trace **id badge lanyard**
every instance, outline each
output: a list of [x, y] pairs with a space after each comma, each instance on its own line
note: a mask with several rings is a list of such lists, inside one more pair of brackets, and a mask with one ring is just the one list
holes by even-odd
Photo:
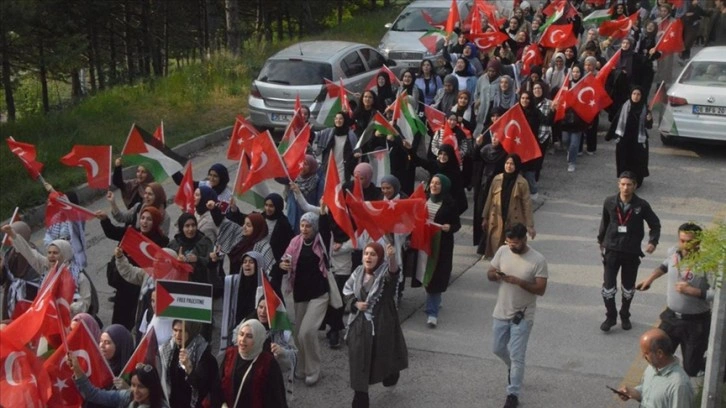
[[616, 209], [616, 213], [618, 218], [618, 233], [627, 233], [627, 224], [632, 215], [633, 211], [632, 207], [626, 213], [624, 219], [621, 210], [620, 205], [617, 205]]

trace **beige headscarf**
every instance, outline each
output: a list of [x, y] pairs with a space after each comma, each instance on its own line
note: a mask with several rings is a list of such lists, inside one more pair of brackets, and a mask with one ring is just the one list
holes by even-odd
[[263, 347], [265, 342], [267, 333], [265, 328], [262, 323], [255, 319], [250, 319], [243, 322], [238, 328], [237, 333], [244, 327], [249, 327], [252, 329], [252, 333], [254, 341], [254, 344], [252, 349], [248, 355], [241, 355], [241, 358], [245, 360], [253, 360], [263, 351]]

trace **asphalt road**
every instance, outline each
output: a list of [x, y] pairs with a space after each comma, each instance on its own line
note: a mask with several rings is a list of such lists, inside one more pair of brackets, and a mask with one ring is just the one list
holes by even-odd
[[[618, 327], [606, 334], [598, 330], [605, 313], [600, 294], [602, 272], [596, 238], [603, 198], [617, 192], [614, 161], [614, 144], [601, 142], [596, 155], [579, 157], [576, 173], [567, 173], [564, 152], [546, 156], [535, 218], [537, 237], [528, 243], [548, 259], [550, 277], [546, 294], [539, 299], [534, 328], [529, 343], [525, 380], [520, 402], [523, 407], [559, 407], [623, 406], [604, 385], [636, 384], [644, 367], [638, 348], [638, 336], [655, 323], [665, 301], [663, 280], [657, 281], [649, 292], [636, 294], [632, 307], [633, 330], [626, 332]], [[438, 329], [427, 329], [423, 312], [424, 290], [407, 288], [399, 311], [409, 351], [409, 365], [394, 391], [376, 385], [371, 387], [371, 406], [376, 407], [500, 407], [506, 395], [506, 368], [491, 352], [491, 315], [496, 299], [496, 286], [484, 278], [488, 262], [478, 260], [471, 242], [471, 213], [471, 209], [462, 218], [464, 226], [457, 236], [452, 283], [444, 296]], [[664, 258], [668, 248], [675, 244], [677, 226], [688, 219], [707, 224], [718, 217], [726, 217], [726, 178], [726, 146], [683, 145], [675, 147], [663, 147], [657, 137], [651, 137], [650, 176], [637, 194], [649, 201], [661, 220], [663, 227], [661, 242], [655, 253], [645, 257], [638, 275], [644, 278]], [[295, 384], [294, 407], [348, 407], [353, 395], [348, 386], [347, 349], [329, 350], [322, 330], [319, 336], [323, 347], [322, 379], [315, 387], [307, 387], [301, 381]], [[116, 243], [105, 238], [97, 221], [87, 223], [89, 265], [87, 270], [97, 286], [101, 303], [100, 319], [110, 323], [112, 306], [107, 300], [112, 293], [105, 280], [105, 265], [111, 257]], [[217, 161], [229, 164], [224, 158], [226, 146], [217, 145], [193, 156], [196, 179], [203, 178], [208, 168]], [[91, 209], [111, 210], [104, 198], [87, 205]], [[169, 179], [163, 184], [170, 199], [176, 191], [176, 186]], [[173, 221], [180, 213], [172, 204], [169, 209]], [[43, 238], [37, 232], [33, 238], [38, 243]], [[229, 167], [234, 179], [236, 164]], [[220, 318], [219, 301], [214, 314]]]

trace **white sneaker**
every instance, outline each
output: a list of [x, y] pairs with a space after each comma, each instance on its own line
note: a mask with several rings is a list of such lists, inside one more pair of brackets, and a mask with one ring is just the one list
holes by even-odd
[[595, 151], [585, 151], [585, 155], [586, 154], [589, 156], [593, 156], [595, 155]]
[[427, 326], [430, 328], [436, 328], [437, 326], [437, 317], [432, 316], [428, 316], [427, 321]]
[[575, 165], [571, 164], [569, 165], [568, 166], [567, 171], [571, 173], [574, 172], [575, 172]]
[[537, 200], [539, 197], [538, 193], [535, 193], [530, 195], [532, 201], [533, 200]]

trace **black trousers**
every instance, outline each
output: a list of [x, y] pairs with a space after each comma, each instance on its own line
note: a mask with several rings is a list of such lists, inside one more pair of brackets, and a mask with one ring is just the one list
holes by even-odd
[[[344, 314], [344, 310], [345, 306], [337, 309], [328, 306], [325, 317], [322, 324], [322, 329], [324, 329], [325, 325], [329, 325], [332, 331], [339, 331], [344, 329], [345, 325], [343, 321]], [[341, 293], [345, 284], [349, 277], [345, 275], [334, 275], [337, 286]]]
[[672, 310], [667, 309], [660, 315], [661, 321], [659, 328], [666, 332], [673, 343], [674, 350], [680, 345], [683, 358], [682, 365], [687, 374], [692, 377], [696, 376], [699, 372], [705, 369], [706, 362], [704, 356], [708, 343], [711, 317], [710, 313], [706, 313], [698, 318], [685, 318], [679, 319]]
[[604, 267], [603, 288], [609, 290], [614, 289], [617, 285], [617, 278], [618, 274], [622, 269], [621, 280], [621, 287], [626, 291], [633, 291], [637, 277], [638, 268], [641, 262], [639, 254], [632, 254], [611, 250], [607, 250], [604, 255], [603, 259]]

